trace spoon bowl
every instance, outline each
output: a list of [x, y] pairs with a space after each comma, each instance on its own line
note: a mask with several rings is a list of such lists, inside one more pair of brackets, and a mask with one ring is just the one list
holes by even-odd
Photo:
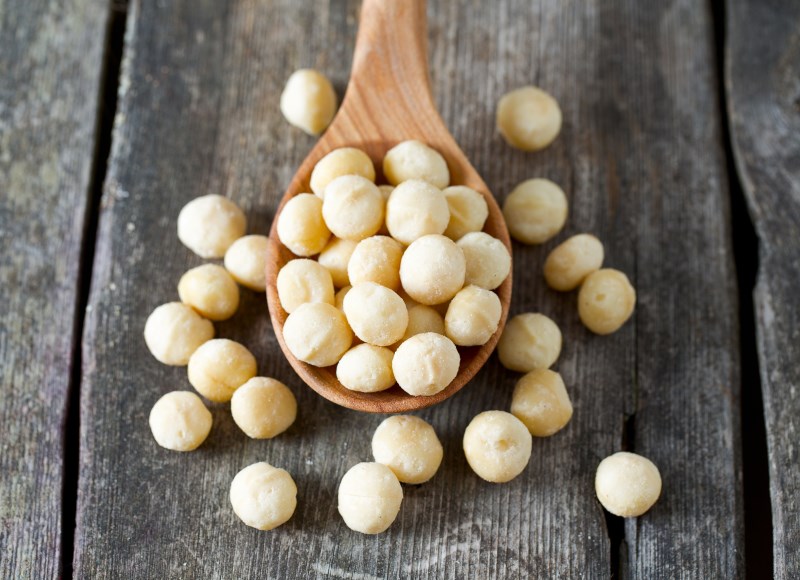
[[319, 368], [300, 361], [288, 349], [283, 338], [283, 326], [288, 315], [281, 306], [276, 287], [278, 271], [290, 260], [296, 258], [280, 241], [277, 234], [277, 221], [286, 202], [297, 194], [310, 192], [310, 175], [316, 163], [332, 150], [343, 147], [355, 147], [365, 151], [375, 164], [378, 184], [382, 182], [382, 160], [386, 153], [400, 142], [413, 139], [421, 141], [441, 153], [449, 166], [451, 185], [464, 185], [484, 194], [490, 212], [483, 231], [502, 241], [511, 253], [509, 234], [501, 210], [486, 185], [448, 131], [437, 111], [430, 91], [427, 68], [425, 0], [364, 0], [349, 84], [339, 111], [330, 126], [298, 169], [276, 211], [269, 236], [270, 241], [266, 267], [267, 300], [273, 326], [280, 346], [293, 368], [310, 387], [330, 401], [355, 410], [378, 413], [406, 412], [425, 408], [445, 400], [460, 390], [479, 371], [494, 349], [506, 322], [511, 296], [512, 274], [496, 289], [503, 310], [498, 329], [485, 345], [474, 347], [459, 347], [461, 362], [457, 376], [443, 391], [431, 396], [411, 396], [396, 385], [387, 390], [375, 393], [363, 393], [349, 390], [337, 380], [334, 367]]

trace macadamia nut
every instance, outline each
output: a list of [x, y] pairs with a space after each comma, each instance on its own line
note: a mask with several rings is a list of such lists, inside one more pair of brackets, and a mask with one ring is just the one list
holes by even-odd
[[291, 353], [300, 360], [317, 367], [327, 367], [337, 363], [352, 344], [353, 334], [342, 311], [327, 303], [306, 303], [301, 305], [288, 316], [283, 326], [283, 337], [286, 345]]
[[311, 173], [310, 182], [311, 190], [318, 196], [324, 199], [324, 191], [328, 184], [338, 177], [346, 175], [357, 175], [374, 182], [376, 177], [374, 165], [368, 155], [361, 150], [356, 148], [347, 147], [333, 150], [318, 161]]
[[405, 341], [413, 336], [424, 333], [430, 332], [445, 335], [445, 326], [444, 319], [438, 311], [429, 306], [411, 303], [407, 303], [409, 322], [405, 333], [401, 341]]
[[431, 234], [442, 234], [447, 228], [450, 218], [447, 201], [441, 191], [429, 183], [416, 179], [401, 183], [393, 190], [386, 204], [386, 225], [392, 237], [402, 243], [407, 245], [423, 236]]
[[351, 390], [362, 392], [378, 392], [390, 388], [395, 382], [392, 367], [393, 353], [390, 349], [369, 344], [360, 344], [347, 351], [338, 363], [336, 370], [337, 378], [342, 385]]
[[344, 298], [349, 291], [352, 287], [348, 285], [340, 289], [335, 295], [335, 306], [339, 309], [343, 311], [344, 305], [343, 307]]
[[536, 151], [547, 147], [556, 137], [560, 132], [562, 121], [562, 113], [556, 100], [547, 93], [533, 86], [527, 86], [507, 93], [500, 99], [497, 110], [497, 127], [504, 138], [512, 146], [525, 151]]
[[287, 430], [295, 421], [297, 413], [297, 404], [294, 395], [286, 385], [275, 379], [263, 377], [253, 377], [234, 392], [231, 401], [231, 412], [235, 423], [248, 437], [256, 439], [269, 439]]
[[188, 364], [188, 380], [198, 392], [209, 400], [215, 402], [229, 402], [234, 391], [256, 375], [257, 367], [255, 358], [246, 347], [236, 342], [226, 339], [213, 339], [200, 346], [191, 357]]
[[390, 468], [400, 482], [410, 484], [423, 484], [435, 475], [441, 464], [443, 456], [443, 448], [432, 426], [418, 417], [408, 415], [388, 417], [377, 427], [372, 439], [372, 450], [375, 461]]
[[283, 308], [287, 313], [291, 313], [302, 304], [313, 302], [334, 304], [334, 289], [331, 275], [328, 270], [315, 261], [307, 259], [296, 259], [288, 262], [282, 267], [278, 274], [276, 283], [279, 299]]
[[547, 241], [557, 234], [564, 226], [568, 212], [568, 204], [566, 196], [560, 187], [547, 179], [530, 179], [518, 185], [506, 199], [503, 205], [503, 213], [511, 236], [522, 243], [529, 244], [541, 244]]
[[318, 263], [323, 266], [330, 272], [334, 286], [340, 288], [350, 285], [350, 280], [348, 274], [348, 265], [351, 257], [356, 247], [357, 242], [337, 238], [333, 238], [322, 251], [318, 258]]
[[329, 240], [331, 233], [323, 218], [323, 203], [321, 199], [314, 195], [307, 193], [301, 193], [288, 200], [279, 214], [277, 226], [277, 232], [281, 243], [297, 256], [311, 256], [321, 252]]
[[598, 466], [595, 479], [595, 488], [598, 499], [605, 509], [615, 515], [623, 517], [637, 517], [643, 515], [655, 504], [661, 494], [662, 482], [658, 468], [649, 460], [637, 454], [626, 452], [618, 452], [604, 459]]
[[618, 330], [631, 316], [634, 310], [636, 301], [636, 293], [625, 274], [615, 269], [602, 269], [589, 274], [582, 284], [578, 297], [578, 307], [580, 319], [589, 330], [600, 335], [610, 334]]
[[224, 266], [238, 283], [252, 290], [259, 292], [264, 292], [266, 288], [266, 277], [265, 270], [269, 241], [266, 236], [258, 235], [249, 235], [238, 239], [231, 245], [225, 254], [224, 261]]
[[185, 205], [178, 216], [177, 229], [179, 239], [185, 246], [202, 258], [222, 258], [234, 241], [244, 236], [246, 229], [246, 217], [240, 208], [233, 202], [225, 197], [211, 194], [196, 198]]
[[344, 298], [343, 306], [347, 321], [355, 334], [363, 341], [378, 346], [388, 346], [400, 340], [405, 332], [408, 324], [408, 312], [404, 302], [394, 291], [373, 282], [363, 282], [353, 286]]
[[446, 161], [441, 154], [427, 145], [415, 140], [402, 142], [388, 151], [383, 160], [383, 172], [390, 184], [397, 185], [409, 180], [423, 180], [440, 189], [448, 187], [450, 177]]
[[178, 293], [182, 302], [192, 307], [204, 317], [214, 321], [226, 320], [235, 314], [239, 305], [239, 289], [235, 281], [225, 268], [214, 264], [205, 264], [187, 271], [181, 278], [178, 285]]
[[378, 534], [389, 528], [394, 521], [399, 511], [403, 497], [402, 487], [394, 473], [387, 466], [377, 463], [359, 463], [350, 469], [341, 480], [338, 492], [338, 510], [349, 529], [366, 534]]
[[386, 236], [372, 236], [359, 242], [352, 255], [348, 265], [349, 284], [356, 285], [362, 282], [373, 282], [396, 291], [400, 288], [400, 264], [403, 253], [403, 246], [395, 240]]
[[560, 355], [562, 343], [562, 337], [560, 329], [550, 318], [538, 313], [526, 313], [515, 316], [507, 323], [499, 341], [497, 350], [500, 361], [506, 368], [520, 372], [528, 372], [538, 369], [546, 369], [553, 365]]
[[330, 230], [338, 237], [355, 241], [359, 241], [377, 233], [383, 223], [385, 202], [377, 186], [366, 178], [355, 175], [345, 175], [335, 179], [328, 184], [325, 189], [322, 211], [325, 222]]
[[215, 333], [213, 324], [196, 313], [190, 306], [177, 302], [160, 305], [151, 313], [146, 322], [144, 330], [144, 336], [146, 344], [149, 350], [158, 361], [168, 365], [181, 366], [188, 364], [189, 358], [200, 345], [213, 338]]
[[413, 242], [406, 250], [401, 260], [400, 275], [402, 286], [411, 298], [422, 304], [429, 305], [440, 304], [449, 300], [463, 287], [466, 273], [466, 263], [463, 251], [450, 239], [441, 235], [426, 235]]
[[457, 243], [458, 247], [463, 251], [466, 262], [465, 284], [475, 285], [488, 290], [492, 290], [500, 286], [507, 277], [511, 269], [511, 256], [508, 249], [500, 240], [482, 232], [472, 232], [464, 235]]
[[288, 79], [280, 99], [280, 110], [287, 121], [292, 125], [311, 135], [317, 135], [323, 132], [328, 126], [336, 113], [337, 105], [336, 93], [330, 81], [321, 73], [312, 69], [301, 69], [294, 72]]
[[463, 448], [469, 465], [478, 476], [489, 482], [502, 483], [512, 480], [524, 470], [530, 459], [532, 448], [532, 437], [523, 423], [511, 414], [503, 411], [487, 411], [477, 415], [466, 428], [463, 439]]
[[569, 291], [578, 287], [589, 274], [601, 268], [604, 257], [604, 251], [603, 244], [594, 236], [587, 234], [579, 234], [569, 238], [550, 252], [544, 266], [544, 276], [547, 283], [552, 289], [559, 291]]
[[229, 497], [235, 514], [248, 526], [261, 530], [271, 530], [287, 522], [292, 516], [296, 508], [297, 486], [288, 471], [272, 466], [265, 462], [259, 462], [242, 469], [234, 478], [231, 484]]
[[193, 393], [185, 391], [174, 391], [166, 394], [159, 399], [151, 410], [149, 417], [149, 424], [153, 435], [157, 443], [162, 447], [176, 451], [192, 451], [201, 445], [207, 437], [212, 426], [212, 415], [198, 396]]
[[572, 417], [573, 409], [570, 399], [560, 374], [547, 369], [538, 369], [526, 374], [517, 382], [513, 395], [511, 407], [511, 413], [523, 422], [533, 436], [540, 437], [546, 437], [554, 434], [563, 428]]
[[448, 204], [450, 218], [444, 235], [456, 241], [466, 234], [481, 231], [488, 217], [488, 204], [482, 194], [466, 186], [453, 186], [445, 188], [442, 192]]
[[444, 320], [446, 336], [459, 346], [475, 346], [485, 344], [497, 330], [502, 312], [501, 304], [497, 295], [493, 292], [477, 286], [467, 286], [456, 294], [450, 303]]
[[460, 356], [453, 342], [448, 338], [439, 334], [429, 332], [415, 335], [402, 343], [395, 353], [392, 365], [396, 381], [401, 388], [408, 393], [415, 396], [429, 396], [441, 392], [456, 378], [460, 363]]

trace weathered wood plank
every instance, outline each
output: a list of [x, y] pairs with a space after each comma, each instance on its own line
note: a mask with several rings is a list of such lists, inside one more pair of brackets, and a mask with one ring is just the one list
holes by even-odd
[[36, 0], [14, 3], [0, 2], [0, 257], [0, 429], [2, 433], [0, 461], [0, 578], [50, 578], [59, 575], [62, 546], [62, 488], [64, 448], [64, 426], [72, 364], [79, 273], [94, 146], [107, 5], [104, 0], [72, 0], [68, 2]]
[[798, 346], [800, 265], [800, 4], [789, 1], [759, 2], [753, 0], [728, 0], [727, 5], [726, 66], [727, 96], [733, 148], [740, 177], [759, 242], [759, 271], [754, 296], [757, 337], [768, 449], [772, 509], [774, 574], [776, 578], [787, 579], [800, 577], [800, 459], [797, 442], [800, 431], [800, 365], [800, 350]]
[[[624, 416], [637, 412], [635, 446], [660, 464], [666, 485], [663, 500], [630, 533], [625, 570], [644, 578], [664, 573], [730, 578], [741, 575], [741, 522], [736, 435], [738, 368], [727, 206], [707, 8], [685, 0], [643, 11], [634, 0], [621, 5], [523, 1], [430, 3], [429, 12], [432, 84], [444, 117], [460, 144], [500, 198], [525, 177], [546, 176], [566, 186], [573, 210], [564, 235], [591, 230], [605, 240], [609, 265], [628, 271], [639, 290], [641, 306], [635, 320], [614, 337], [592, 337], [578, 322], [574, 295], [561, 296], [545, 289], [539, 272], [551, 243], [543, 248], [516, 248], [514, 312], [540, 310], [556, 318], [567, 340], [558, 366], [571, 390], [576, 412], [570, 427], [553, 438], [536, 441], [529, 471], [509, 485], [489, 485], [471, 473], [460, 449], [464, 426], [482, 409], [507, 408], [515, 378], [492, 359], [472, 385], [447, 402], [420, 414], [434, 424], [446, 448], [443, 469], [430, 484], [408, 488], [399, 521], [382, 537], [361, 536], [347, 530], [335, 510], [337, 481], [352, 464], [370, 458], [369, 439], [380, 418], [336, 408], [301, 385], [281, 356], [261, 296], [245, 294], [242, 310], [232, 321], [218, 325], [219, 335], [241, 340], [257, 354], [262, 374], [276, 376], [294, 387], [301, 415], [288, 434], [271, 441], [246, 441], [222, 405], [214, 408], [215, 426], [208, 442], [194, 454], [168, 453], [153, 444], [145, 418], [161, 393], [188, 386], [184, 369], [163, 368], [149, 356], [140, 335], [146, 316], [158, 303], [173, 299], [179, 274], [200, 262], [175, 239], [175, 220], [182, 205], [194, 196], [216, 191], [231, 196], [248, 211], [251, 232], [265, 232], [283, 188], [313, 142], [282, 121], [276, 104], [286, 76], [300, 66], [318, 66], [344, 87], [355, 33], [357, 2], [231, 2], [132, 3], [114, 148], [101, 219], [85, 351], [77, 563], [80, 576], [193, 577], [605, 577], [612, 563], [603, 513], [592, 492], [596, 463], [622, 445]], [[259, 459], [287, 468], [297, 480], [301, 500], [294, 518], [281, 529], [265, 534], [240, 525], [227, 504], [228, 484], [239, 469]], [[494, 130], [494, 105], [506, 90], [532, 81], [558, 96], [566, 114], [563, 134], [551, 148], [535, 156], [508, 149]], [[675, 30], [688, 18], [688, 31]]]

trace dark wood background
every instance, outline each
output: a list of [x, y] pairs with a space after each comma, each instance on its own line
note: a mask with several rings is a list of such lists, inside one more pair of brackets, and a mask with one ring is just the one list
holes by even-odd
[[[354, 0], [188, 1], [32, 0], [0, 3], [0, 443], [0, 578], [168, 578], [234, 577], [445, 578], [588, 577], [675, 578], [800, 577], [800, 470], [798, 466], [800, 223], [800, 6], [787, 0], [707, 2], [465, 0], [429, 2], [429, 59], [434, 94], [448, 127], [500, 201], [522, 179], [547, 176], [563, 186], [572, 204], [567, 226], [558, 238], [540, 247], [515, 246], [513, 314], [534, 309], [555, 318], [565, 335], [564, 350], [558, 364], [576, 407], [570, 427], [552, 438], [536, 440], [527, 472], [507, 485], [486, 484], [471, 472], [461, 452], [461, 435], [470, 418], [482, 410], [508, 407], [515, 377], [492, 358], [471, 385], [443, 404], [419, 414], [434, 425], [446, 448], [443, 469], [429, 484], [407, 487], [400, 517], [385, 535], [364, 536], [348, 530], [336, 511], [336, 487], [350, 465], [371, 458], [369, 440], [381, 417], [344, 410], [319, 398], [299, 381], [276, 347], [263, 296], [245, 290], [238, 315], [217, 326], [218, 335], [242, 341], [257, 355], [260, 373], [286, 381], [299, 400], [299, 419], [285, 435], [270, 441], [249, 441], [232, 422], [226, 405], [213, 405], [214, 426], [206, 444], [190, 455], [167, 452], [153, 442], [146, 416], [161, 393], [189, 387], [184, 369], [161, 366], [148, 354], [142, 336], [144, 321], [154, 306], [176, 298], [179, 275], [202, 261], [177, 242], [174, 220], [186, 201], [209, 192], [227, 195], [246, 209], [249, 233], [266, 233], [284, 187], [314, 141], [283, 121], [277, 103], [286, 78], [296, 67], [317, 67], [331, 77], [341, 96], [346, 86], [360, 3]], [[568, 235], [590, 231], [604, 240], [608, 265], [628, 272], [639, 294], [634, 319], [612, 337], [593, 336], [577, 319], [575, 297], [547, 290], [540, 273], [547, 252]], [[287, 468], [299, 486], [299, 504], [293, 520], [271, 533], [241, 525], [228, 504], [229, 483], [239, 469], [260, 459]], [[626, 521], [605, 514], [593, 495], [593, 476], [599, 460], [623, 448], [654, 459], [664, 477], [664, 496], [648, 515]], [[507, 147], [494, 128], [494, 107], [502, 93], [528, 82], [549, 90], [562, 104], [565, 125], [559, 139], [544, 152], [529, 155]]]

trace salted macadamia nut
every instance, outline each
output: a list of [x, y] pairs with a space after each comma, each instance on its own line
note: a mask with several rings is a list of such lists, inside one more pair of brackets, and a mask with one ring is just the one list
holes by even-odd
[[498, 296], [493, 292], [477, 286], [467, 286], [456, 294], [450, 303], [444, 320], [445, 324], [445, 333], [457, 346], [475, 346], [485, 344], [497, 330], [502, 312], [502, 307]]
[[302, 304], [313, 302], [318, 302], [330, 304], [334, 304], [334, 287], [330, 272], [316, 261], [305, 259], [296, 259], [288, 262], [282, 267], [278, 274], [276, 283], [279, 299], [283, 308], [287, 313], [291, 313]]
[[525, 373], [538, 369], [546, 369], [553, 365], [560, 355], [562, 344], [562, 334], [556, 323], [546, 316], [538, 313], [526, 313], [515, 316], [507, 323], [499, 341], [497, 350], [500, 361], [505, 367], [511, 370]]
[[560, 132], [562, 121], [562, 113], [556, 100], [550, 95], [541, 89], [531, 86], [527, 86], [507, 93], [499, 101], [496, 120], [498, 129], [507, 142], [512, 146], [525, 151], [536, 151], [547, 147], [556, 137]]
[[355, 465], [342, 478], [338, 491], [338, 510], [346, 524], [352, 530], [366, 534], [378, 534], [389, 528], [394, 521], [399, 511], [403, 497], [402, 487], [394, 473], [386, 465], [365, 462]]
[[291, 390], [284, 384], [276, 379], [263, 377], [253, 377], [234, 392], [231, 401], [231, 412], [235, 423], [248, 437], [256, 439], [269, 439], [285, 431], [294, 423], [297, 413], [297, 402]]
[[524, 470], [530, 459], [532, 448], [532, 437], [523, 423], [510, 413], [495, 410], [483, 412], [474, 417], [466, 429], [463, 438], [463, 448], [469, 465], [478, 476], [489, 482], [502, 483], [512, 480]]
[[557, 234], [563, 227], [566, 221], [568, 212], [568, 204], [566, 196], [561, 188], [553, 182], [546, 179], [530, 179], [519, 184], [506, 199], [503, 206], [503, 213], [511, 236], [518, 241], [527, 244], [541, 244], [547, 241]]
[[432, 426], [418, 417], [407, 415], [388, 417], [377, 428], [372, 439], [372, 450], [375, 461], [390, 468], [400, 482], [413, 485], [425, 483], [435, 475], [441, 464], [443, 456], [443, 448]]
[[448, 187], [450, 178], [449, 171], [444, 157], [437, 151], [420, 141], [412, 140], [402, 142], [388, 151], [383, 160], [383, 172], [390, 184], [395, 185], [411, 180], [423, 180], [440, 189]]
[[344, 305], [343, 307], [344, 298], [352, 287], [348, 285], [340, 289], [335, 295], [335, 306], [339, 309], [343, 311]]
[[222, 258], [234, 241], [244, 236], [246, 229], [246, 217], [240, 208], [233, 202], [225, 197], [211, 194], [196, 198], [185, 205], [179, 214], [177, 224], [178, 237], [185, 246], [202, 258]]
[[318, 263], [325, 267], [330, 273], [335, 287], [340, 288], [350, 285], [348, 273], [348, 265], [352, 254], [356, 247], [357, 243], [351, 240], [346, 240], [338, 238], [332, 238], [325, 248], [323, 249], [318, 258]]
[[356, 336], [365, 342], [378, 346], [388, 346], [400, 340], [405, 333], [408, 323], [408, 311], [402, 298], [390, 289], [372, 282], [363, 282], [353, 286], [344, 298], [343, 307], [348, 322]]
[[636, 302], [636, 292], [625, 274], [615, 269], [600, 269], [588, 275], [582, 284], [578, 297], [578, 307], [580, 319], [589, 330], [600, 335], [606, 335], [617, 331], [630, 317], [634, 310]]
[[447, 201], [441, 191], [432, 185], [424, 181], [414, 179], [402, 183], [393, 190], [386, 204], [386, 225], [392, 237], [406, 245], [410, 244], [414, 241], [423, 236], [431, 234], [441, 234], [446, 230], [450, 217]]
[[623, 517], [638, 517], [647, 512], [656, 502], [661, 494], [662, 482], [659, 471], [653, 462], [642, 456], [627, 452], [618, 452], [604, 459], [598, 466], [595, 479], [595, 488], [598, 499], [605, 509], [615, 515]]
[[587, 234], [579, 234], [569, 238], [550, 252], [544, 266], [544, 276], [547, 283], [552, 289], [559, 291], [569, 291], [578, 287], [589, 274], [601, 268], [604, 258], [604, 250], [602, 242], [594, 236]]
[[347, 147], [333, 150], [318, 161], [311, 173], [310, 182], [311, 190], [318, 196], [324, 199], [324, 191], [328, 184], [338, 177], [346, 175], [358, 175], [374, 183], [376, 175], [373, 163], [366, 153], [359, 149]]
[[149, 424], [153, 435], [157, 443], [162, 447], [176, 451], [192, 451], [201, 445], [207, 437], [212, 426], [212, 415], [197, 395], [186, 391], [174, 391], [166, 394], [159, 399], [153, 407], [149, 416]]
[[266, 277], [265, 270], [269, 241], [266, 236], [258, 235], [249, 235], [238, 239], [231, 245], [225, 254], [224, 261], [224, 266], [233, 277], [236, 282], [252, 290], [259, 292], [264, 292], [266, 288]]
[[482, 230], [488, 217], [488, 205], [483, 195], [475, 190], [465, 186], [452, 186], [445, 188], [442, 192], [448, 204], [450, 216], [444, 235], [456, 241], [466, 234], [472, 232], [478, 232]]
[[482, 232], [473, 232], [465, 235], [457, 242], [458, 247], [463, 251], [466, 262], [465, 284], [475, 285], [490, 290], [497, 288], [507, 277], [511, 269], [511, 256], [509, 250], [500, 240]]
[[261, 530], [271, 530], [287, 522], [292, 516], [296, 508], [297, 487], [290, 474], [283, 469], [277, 468], [265, 462], [259, 462], [242, 469], [234, 478], [231, 485], [229, 498], [235, 514], [248, 526]]
[[182, 302], [192, 307], [204, 317], [214, 321], [226, 320], [235, 314], [239, 305], [239, 289], [235, 281], [225, 268], [214, 264], [205, 264], [187, 271], [181, 278], [178, 285], [178, 293]]
[[326, 129], [334, 117], [337, 107], [337, 100], [335, 91], [330, 81], [321, 73], [312, 69], [301, 69], [294, 72], [288, 79], [280, 99], [280, 110], [287, 121], [292, 125], [311, 135], [318, 135]]
[[348, 265], [348, 276], [350, 284], [354, 285], [364, 282], [373, 282], [397, 291], [400, 287], [399, 269], [404, 248], [398, 241], [386, 236], [372, 236], [359, 242], [352, 255]]
[[400, 273], [402, 287], [410, 297], [421, 304], [430, 305], [440, 304], [448, 301], [463, 287], [466, 270], [466, 264], [463, 251], [451, 240], [441, 235], [429, 235], [418, 239], [407, 248], [401, 260]]
[[246, 347], [236, 342], [226, 339], [213, 339], [200, 346], [191, 357], [188, 364], [188, 380], [198, 392], [209, 400], [215, 402], [228, 402], [237, 389], [256, 375], [257, 367], [255, 358]]
[[332, 233], [340, 238], [356, 241], [364, 239], [377, 233], [383, 223], [385, 207], [385, 201], [377, 186], [366, 178], [354, 175], [346, 175], [337, 178], [330, 182], [325, 189], [322, 211], [325, 222]]
[[323, 201], [313, 194], [301, 193], [288, 200], [278, 216], [277, 231], [280, 242], [296, 255], [305, 257], [312, 256], [321, 252], [328, 242], [331, 233], [323, 218]]
[[283, 337], [286, 345], [292, 354], [300, 360], [317, 367], [326, 367], [336, 364], [350, 347], [353, 339], [353, 334], [342, 311], [327, 303], [307, 303], [301, 305], [287, 317], [283, 329]]
[[392, 367], [392, 361], [394, 354], [390, 349], [365, 343], [356, 346], [347, 351], [338, 363], [336, 370], [337, 378], [341, 384], [350, 390], [369, 393], [382, 391], [391, 387], [395, 382]]
[[213, 338], [215, 333], [213, 324], [199, 315], [190, 307], [177, 301], [159, 306], [151, 313], [146, 322], [144, 330], [144, 338], [149, 351], [158, 361], [168, 365], [181, 366], [188, 364], [189, 359], [198, 347], [207, 341]]
[[441, 392], [454, 380], [458, 372], [460, 361], [460, 356], [453, 342], [448, 338], [439, 334], [429, 332], [415, 335], [402, 343], [397, 349], [393, 361], [393, 369], [396, 381], [401, 388], [408, 393], [415, 396], [429, 396]]
[[409, 322], [405, 334], [401, 340], [404, 341], [419, 334], [430, 332], [445, 335], [445, 326], [444, 319], [438, 311], [429, 306], [417, 304], [407, 304]]
[[533, 436], [540, 437], [546, 437], [554, 434], [563, 428], [571, 419], [573, 412], [573, 407], [560, 374], [547, 369], [539, 369], [526, 374], [517, 382], [512, 398], [511, 413], [523, 422]]

